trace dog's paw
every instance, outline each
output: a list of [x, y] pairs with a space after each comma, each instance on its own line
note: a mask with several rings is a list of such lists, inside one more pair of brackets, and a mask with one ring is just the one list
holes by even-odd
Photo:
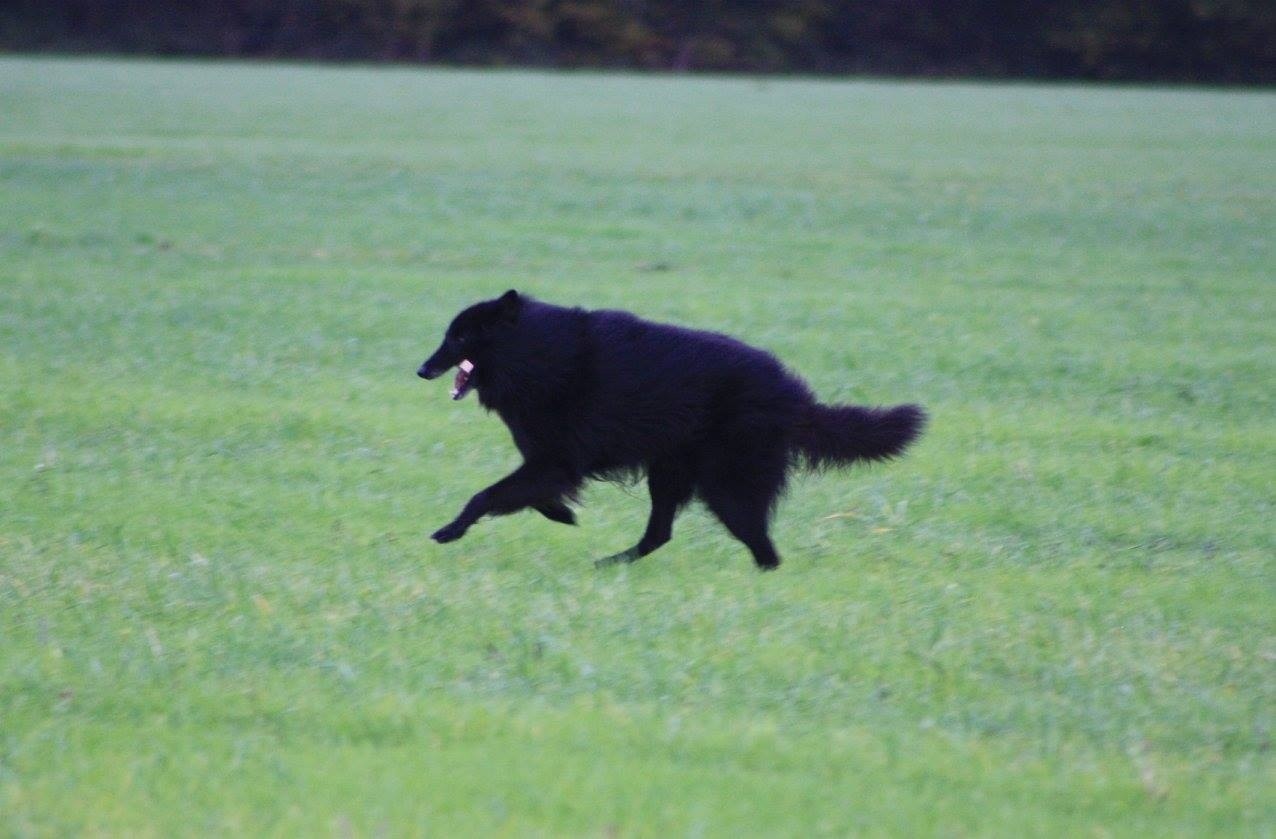
[[635, 546], [627, 550], [605, 557], [595, 560], [594, 566], [599, 569], [611, 566], [636, 562], [642, 555], [639, 547]]
[[456, 522], [452, 522], [432, 534], [431, 538], [438, 543], [443, 544], [455, 541], [463, 536], [467, 528], [461, 525]]
[[574, 512], [563, 503], [558, 501], [536, 505], [535, 509], [542, 515], [549, 520], [569, 525], [576, 525], [576, 520]]

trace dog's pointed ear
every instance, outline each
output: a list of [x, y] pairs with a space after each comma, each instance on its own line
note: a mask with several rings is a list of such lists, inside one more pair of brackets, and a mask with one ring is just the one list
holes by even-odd
[[504, 293], [498, 300], [502, 316], [507, 320], [511, 322], [516, 320], [522, 307], [523, 300], [516, 291], [511, 289]]

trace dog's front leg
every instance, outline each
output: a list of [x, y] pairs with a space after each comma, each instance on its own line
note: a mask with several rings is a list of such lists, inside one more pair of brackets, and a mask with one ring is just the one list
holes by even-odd
[[508, 476], [474, 495], [454, 520], [433, 534], [431, 538], [440, 543], [446, 543], [457, 540], [482, 516], [508, 514], [533, 506], [554, 502], [575, 489], [580, 482], [562, 470], [527, 462]]

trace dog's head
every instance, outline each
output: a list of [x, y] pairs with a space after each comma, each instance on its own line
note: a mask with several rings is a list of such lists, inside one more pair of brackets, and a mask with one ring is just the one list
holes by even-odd
[[474, 386], [470, 375], [487, 360], [489, 349], [502, 333], [516, 323], [524, 301], [515, 290], [510, 290], [496, 299], [480, 302], [465, 309], [452, 320], [439, 347], [418, 369], [417, 375], [425, 379], [434, 379], [453, 367], [459, 368], [452, 395], [454, 399], [461, 399]]

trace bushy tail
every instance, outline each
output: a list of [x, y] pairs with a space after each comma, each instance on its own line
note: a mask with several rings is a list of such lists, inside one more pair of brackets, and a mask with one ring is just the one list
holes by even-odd
[[794, 430], [794, 442], [797, 450], [810, 467], [818, 469], [847, 464], [862, 460], [868, 461], [889, 459], [898, 455], [921, 433], [926, 421], [926, 413], [917, 405], [903, 405], [886, 408], [874, 408], [842, 405], [834, 406], [812, 404]]

